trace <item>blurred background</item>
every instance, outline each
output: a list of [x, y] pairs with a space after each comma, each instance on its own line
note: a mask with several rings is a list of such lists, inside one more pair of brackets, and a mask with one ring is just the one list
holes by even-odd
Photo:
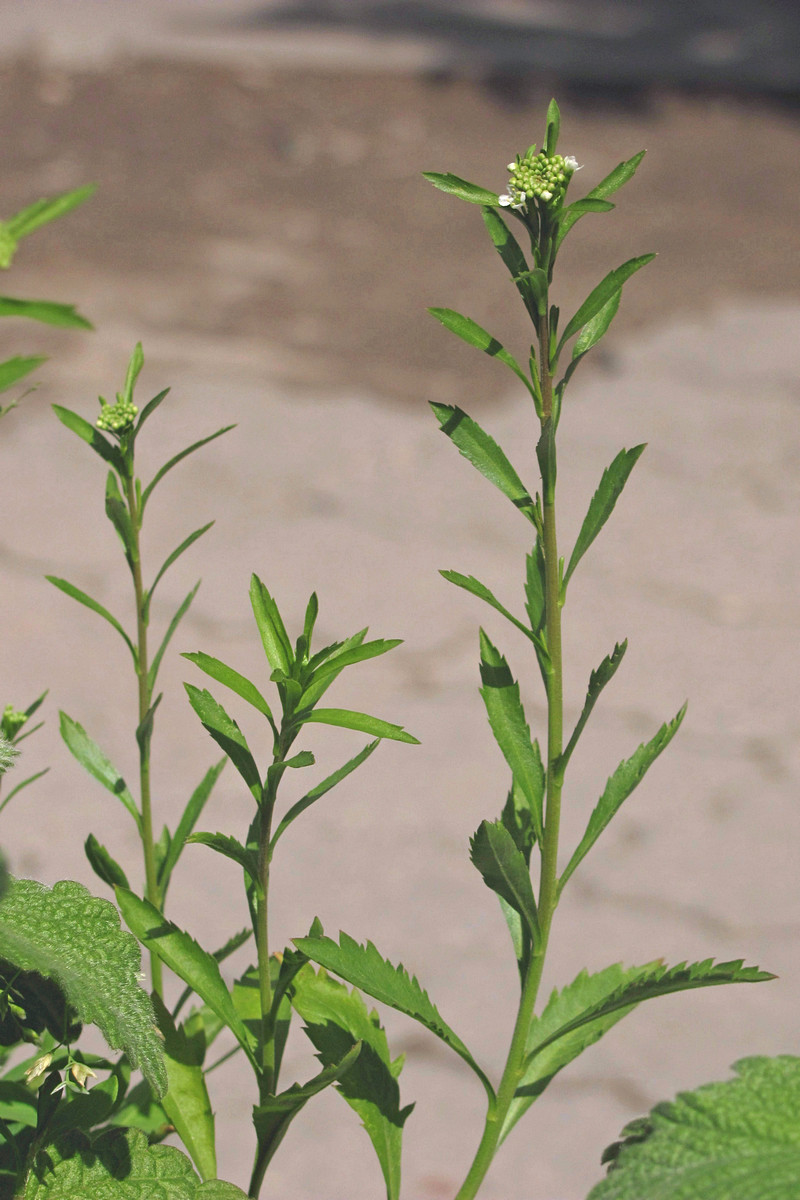
[[[262, 669], [246, 596], [250, 570], [258, 571], [296, 625], [312, 588], [321, 594], [320, 636], [332, 641], [369, 623], [374, 635], [407, 639], [399, 650], [343, 680], [333, 700], [407, 725], [423, 747], [386, 746], [322, 808], [299, 822], [277, 871], [276, 942], [304, 932], [315, 913], [416, 971], [449, 1022], [492, 1071], [500, 1068], [514, 1000], [514, 970], [499, 914], [465, 856], [468, 836], [503, 804], [507, 779], [477, 696], [477, 622], [506, 648], [536, 728], [545, 712], [523, 647], [436, 573], [448, 567], [475, 574], [519, 608], [526, 533], [437, 432], [427, 402], [460, 403], [512, 449], [521, 475], [535, 487], [532, 414], [498, 364], [449, 337], [424, 309], [444, 305], [471, 315], [524, 357], [528, 332], [475, 209], [432, 190], [421, 171], [449, 171], [501, 192], [508, 160], [542, 138], [550, 96], [562, 106], [561, 150], [580, 161], [573, 199], [642, 147], [649, 155], [608, 216], [586, 218], [563, 248], [561, 309], [572, 311], [611, 267], [652, 249], [659, 259], [628, 284], [612, 331], [576, 377], [562, 429], [563, 541], [571, 542], [603, 468], [622, 445], [651, 442], [567, 609], [569, 711], [578, 711], [588, 673], [623, 635], [633, 644], [575, 759], [565, 839], [575, 841], [610, 770], [691, 697], [682, 734], [594, 851], [560, 911], [548, 988], [612, 961], [745, 956], [782, 976], [776, 984], [665, 999], [629, 1018], [560, 1078], [505, 1147], [485, 1187], [485, 1200], [579, 1200], [600, 1176], [599, 1155], [627, 1121], [678, 1090], [720, 1077], [744, 1054], [796, 1052], [798, 775], [797, 669], [798, 493], [800, 22], [795, 4], [648, 0], [303, 0], [258, 4], [248, 0], [11, 0], [0, 1], [0, 214], [92, 180], [99, 188], [92, 202], [25, 242], [4, 285], [7, 294], [75, 302], [97, 327], [86, 335], [2, 322], [2, 354], [49, 352], [36, 393], [2, 423], [0, 585], [4, 617], [0, 700], [23, 706], [47, 686], [46, 727], [29, 745], [25, 766], [52, 771], [5, 812], [0, 837], [15, 871], [45, 880], [77, 877], [100, 892], [81, 851], [90, 829], [137, 875], [136, 843], [124, 813], [70, 759], [57, 738], [57, 708], [67, 709], [132, 777], [134, 685], [112, 631], [43, 582], [45, 571], [66, 577], [128, 619], [125, 567], [103, 518], [101, 465], [51, 415], [54, 401], [94, 417], [98, 396], [118, 390], [136, 339], [147, 355], [139, 402], [171, 383], [174, 393], [143, 452], [152, 472], [172, 451], [228, 422], [239, 427], [172, 474], [151, 514], [152, 568], [195, 526], [215, 516], [218, 524], [163, 582], [153, 621], [163, 623], [201, 572], [205, 582], [174, 644], [154, 748], [160, 818], [172, 825], [216, 751], [188, 713], [180, 681], [200, 682], [176, 652], [203, 649], [256, 676]], [[431, 1038], [389, 1013], [393, 1046], [408, 1053], [402, 1096], [420, 1101], [406, 1128], [406, 1198], [436, 1200], [454, 1194], [478, 1137], [483, 1096]], [[344, 1104], [326, 1094], [292, 1126], [263, 1195], [359, 1200], [382, 1193], [368, 1143]], [[211, 948], [245, 922], [236, 870], [201, 847], [189, 848], [169, 912]], [[221, 1175], [243, 1184], [249, 1152], [249, 1079], [234, 1064], [217, 1074]], [[233, 777], [223, 777], [203, 827], [242, 831], [250, 813]], [[319, 764], [339, 764], [361, 743], [319, 731]], [[287, 1083], [314, 1073], [301, 1040], [287, 1060]], [[250, 961], [243, 949], [227, 977]]]

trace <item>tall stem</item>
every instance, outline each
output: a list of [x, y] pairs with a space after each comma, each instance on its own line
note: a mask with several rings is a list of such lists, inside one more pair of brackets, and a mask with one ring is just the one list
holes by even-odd
[[[126, 499], [132, 524], [134, 552], [132, 567], [135, 593], [137, 633], [138, 723], [141, 728], [150, 706], [149, 671], [147, 629], [144, 607], [145, 595], [142, 577], [140, 545], [140, 515], [132, 470], [125, 480]], [[139, 737], [139, 771], [142, 825], [142, 839], [145, 873], [145, 892], [147, 900], [156, 908], [161, 909], [161, 897], [157, 877], [153, 828], [150, 770], [150, 737]], [[161, 960], [151, 950], [150, 957], [152, 989], [161, 996], [163, 989], [163, 977]]]

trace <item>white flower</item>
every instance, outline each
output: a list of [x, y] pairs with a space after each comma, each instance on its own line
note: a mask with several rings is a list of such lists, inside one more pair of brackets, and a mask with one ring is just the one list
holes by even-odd
[[568, 156], [564, 158], [564, 166], [571, 172], [582, 169], [582, 165], [578, 165], [577, 159], [573, 156]]

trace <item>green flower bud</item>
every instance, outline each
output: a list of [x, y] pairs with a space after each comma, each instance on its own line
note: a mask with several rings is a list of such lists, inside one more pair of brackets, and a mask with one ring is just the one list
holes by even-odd
[[26, 713], [14, 709], [13, 705], [9, 704], [5, 708], [0, 719], [0, 735], [9, 740], [13, 740], [16, 735], [26, 722], [27, 718]]
[[119, 436], [125, 432], [132, 426], [138, 411], [137, 405], [125, 400], [123, 396], [118, 394], [117, 401], [114, 405], [110, 405], [100, 396], [101, 412], [96, 424], [99, 429]]
[[561, 205], [570, 179], [575, 170], [580, 169], [573, 156], [548, 155], [543, 151], [537, 154], [533, 145], [522, 158], [518, 157], [514, 163], [509, 164], [508, 193], [499, 197], [499, 205], [524, 211], [530, 196], [549, 208], [555, 208]]

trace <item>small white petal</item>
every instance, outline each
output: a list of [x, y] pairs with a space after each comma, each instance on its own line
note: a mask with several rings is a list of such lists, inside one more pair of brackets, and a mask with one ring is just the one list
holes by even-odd
[[513, 205], [513, 201], [511, 196], [506, 194], [498, 196], [498, 201], [499, 205], [504, 207], [508, 207]]
[[582, 166], [578, 164], [577, 159], [573, 156], [567, 156], [564, 160], [564, 164], [567, 169], [573, 172], [582, 169]]

